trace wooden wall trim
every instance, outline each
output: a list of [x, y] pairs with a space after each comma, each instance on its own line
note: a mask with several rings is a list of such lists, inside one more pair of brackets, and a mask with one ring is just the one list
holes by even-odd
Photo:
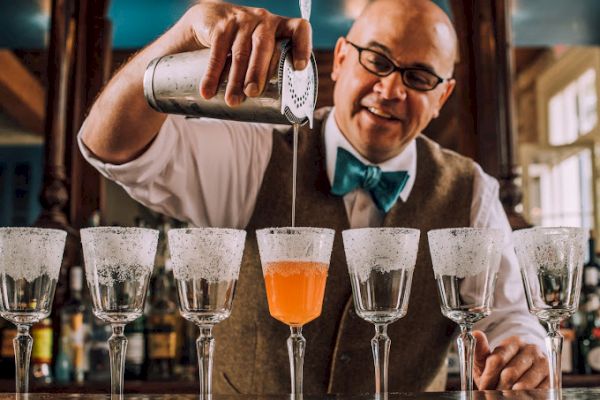
[[17, 123], [24, 128], [41, 136], [44, 130], [45, 100], [45, 92], [43, 87], [39, 80], [27, 69], [16, 55], [12, 51], [4, 49], [0, 49], [0, 98], [0, 108]]

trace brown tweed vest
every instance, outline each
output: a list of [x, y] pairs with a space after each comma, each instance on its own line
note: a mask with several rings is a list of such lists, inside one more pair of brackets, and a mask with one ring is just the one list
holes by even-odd
[[[399, 201], [385, 217], [384, 225], [417, 228], [422, 231], [407, 316], [389, 326], [389, 334], [392, 340], [389, 375], [389, 391], [422, 391], [442, 367], [455, 325], [441, 314], [428, 248], [426, 232], [431, 229], [448, 227], [469, 226], [474, 166], [472, 161], [440, 147], [421, 135], [417, 140], [418, 170], [415, 184], [407, 202]], [[336, 234], [321, 317], [303, 327], [307, 343], [304, 370], [304, 393], [309, 394], [342, 393], [360, 394], [374, 392], [374, 375], [370, 340], [374, 334], [373, 326], [355, 315], [340, 231], [350, 228], [342, 198], [331, 194], [325, 167], [325, 156], [320, 126], [328, 112], [324, 110], [319, 113], [313, 130], [301, 129], [299, 141], [296, 226], [328, 227], [336, 230]], [[269, 315], [255, 234], [256, 229], [274, 226], [289, 226], [291, 201], [292, 132], [286, 134], [274, 131], [272, 155], [261, 186], [254, 213], [247, 228], [248, 237], [231, 316], [215, 328], [216, 346], [213, 383], [214, 393], [289, 394], [290, 382], [286, 341], [290, 329]]]

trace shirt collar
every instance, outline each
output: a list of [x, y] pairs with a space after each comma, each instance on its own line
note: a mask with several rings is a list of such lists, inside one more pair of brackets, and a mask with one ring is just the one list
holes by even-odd
[[324, 128], [324, 139], [326, 151], [326, 167], [330, 185], [333, 185], [337, 152], [337, 148], [341, 147], [348, 151], [366, 165], [376, 165], [380, 167], [383, 172], [391, 172], [403, 170], [408, 172], [409, 178], [400, 195], [403, 202], [406, 202], [413, 187], [415, 181], [417, 164], [416, 141], [412, 140], [404, 150], [396, 156], [380, 164], [373, 164], [360, 155], [341, 132], [334, 117], [335, 112], [335, 108], [332, 108], [327, 118]]

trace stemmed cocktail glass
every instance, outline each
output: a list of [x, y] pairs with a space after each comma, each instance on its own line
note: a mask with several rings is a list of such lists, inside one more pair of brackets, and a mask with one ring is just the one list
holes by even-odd
[[420, 231], [415, 229], [395, 228], [364, 228], [343, 231], [343, 240], [352, 287], [354, 304], [357, 315], [375, 325], [375, 335], [371, 341], [375, 370], [375, 394], [388, 393], [388, 364], [391, 341], [387, 334], [387, 325], [405, 316], [407, 311], [413, 272], [417, 256]]
[[85, 264], [86, 278], [91, 295], [94, 313], [96, 317], [111, 324], [113, 334], [108, 340], [109, 346], [111, 377], [111, 395], [123, 396], [123, 372], [127, 343], [127, 339], [123, 332], [126, 324], [133, 321], [142, 315], [149, 281], [152, 273], [156, 253], [159, 231], [143, 228], [97, 227], [80, 230]]
[[543, 228], [539, 227], [517, 231], [513, 233], [516, 252], [518, 258], [527, 301], [530, 312], [538, 317], [538, 319], [547, 323], [548, 331], [546, 342], [550, 359], [550, 388], [561, 390], [561, 357], [563, 337], [560, 332], [559, 327], [560, 322], [569, 317], [577, 310], [580, 296], [582, 267], [584, 262], [586, 232], [580, 228]]
[[317, 318], [321, 312], [324, 293], [334, 236], [334, 230], [319, 228], [269, 228], [256, 231], [260, 256], [265, 282], [270, 314], [274, 318], [290, 326], [291, 334], [287, 341], [291, 375], [291, 395], [300, 396], [303, 392], [303, 364], [306, 341], [302, 334], [303, 325]]
[[473, 391], [473, 371], [475, 340], [472, 334], [472, 325], [487, 316], [491, 313], [496, 279], [500, 263], [504, 235], [501, 230], [482, 228], [453, 228], [428, 231], [428, 237], [431, 257], [441, 303], [441, 310], [444, 316], [460, 325], [460, 333], [457, 340], [460, 362], [461, 390], [466, 391]]
[[29, 365], [33, 341], [29, 332], [32, 324], [36, 323], [50, 314], [55, 290], [63, 255], [66, 237], [66, 232], [61, 230], [34, 228], [0, 228], [0, 315], [17, 326], [17, 335], [13, 341], [15, 354], [16, 376], [16, 393], [28, 393]]
[[198, 326], [200, 334], [196, 342], [199, 368], [200, 394], [206, 396], [211, 394], [212, 370], [214, 347], [212, 332], [214, 325], [228, 318], [231, 312], [235, 288], [239, 273], [245, 241], [246, 232], [242, 230], [211, 228], [193, 228], [188, 229], [173, 229], [169, 231], [169, 246], [173, 264], [173, 270], [178, 290], [180, 311], [183, 317]]

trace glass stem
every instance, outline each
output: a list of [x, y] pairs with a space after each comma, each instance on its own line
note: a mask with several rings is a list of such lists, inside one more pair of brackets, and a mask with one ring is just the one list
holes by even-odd
[[375, 394], [388, 393], [388, 369], [389, 355], [391, 340], [387, 334], [387, 324], [375, 324], [375, 335], [371, 341], [375, 372]]
[[111, 396], [123, 396], [123, 385], [124, 367], [127, 344], [127, 338], [123, 333], [125, 324], [112, 324], [112, 334], [108, 341], [110, 357], [111, 383]]
[[472, 324], [466, 324], [461, 324], [460, 329], [461, 331], [457, 339], [457, 345], [459, 354], [461, 383], [461, 390], [466, 391], [473, 391], [473, 372], [474, 354], [476, 341], [472, 334]]
[[23, 324], [17, 324], [17, 335], [13, 340], [13, 344], [15, 355], [16, 379], [16, 393], [28, 393], [28, 387], [29, 367], [33, 341], [33, 339], [30, 334], [30, 326]]
[[297, 396], [303, 394], [303, 366], [306, 343], [305, 339], [302, 335], [302, 326], [290, 326], [291, 334], [287, 341], [290, 368], [291, 382], [291, 394]]
[[199, 326], [200, 332], [196, 342], [199, 370], [200, 393], [203, 397], [212, 394], [212, 371], [214, 348], [215, 347], [214, 338], [212, 335], [212, 325], [206, 326]]
[[548, 333], [546, 339], [545, 339], [549, 357], [550, 385], [550, 389], [561, 389], [562, 385], [561, 360], [563, 337], [560, 332], [559, 327], [559, 321], [554, 321], [552, 322], [548, 322]]

